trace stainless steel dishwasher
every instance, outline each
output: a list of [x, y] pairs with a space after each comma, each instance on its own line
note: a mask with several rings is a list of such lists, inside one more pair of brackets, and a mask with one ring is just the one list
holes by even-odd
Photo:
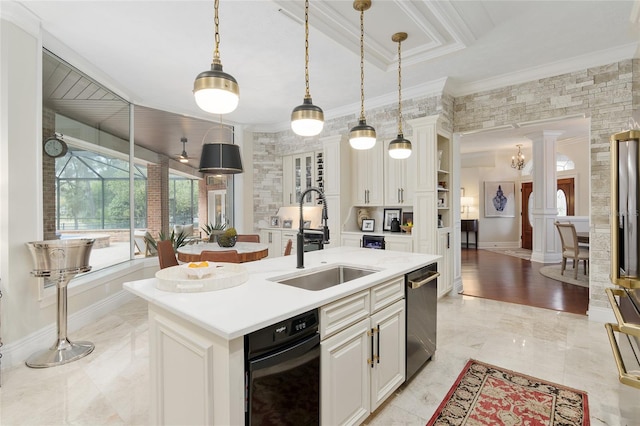
[[405, 275], [406, 287], [406, 377], [407, 381], [416, 374], [419, 369], [432, 357], [436, 349], [437, 301], [437, 278], [440, 274], [437, 270], [437, 262]]

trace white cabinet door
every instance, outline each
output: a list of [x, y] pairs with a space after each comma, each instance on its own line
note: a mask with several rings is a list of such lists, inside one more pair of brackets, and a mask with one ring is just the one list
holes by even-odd
[[361, 247], [361, 237], [360, 235], [344, 234], [343, 232], [341, 239], [341, 243], [343, 246], [354, 247]]
[[370, 366], [367, 361], [371, 359], [369, 329], [370, 319], [368, 318], [357, 323], [337, 334], [321, 342], [321, 399], [321, 425], [336, 425], [359, 424], [370, 414]]
[[260, 239], [261, 243], [268, 245], [268, 258], [282, 256], [284, 248], [282, 245], [282, 235], [281, 231], [277, 230], [264, 229], [260, 231]]
[[388, 154], [388, 146], [390, 141], [385, 142], [385, 147], [383, 155], [385, 167], [384, 176], [385, 183], [384, 194], [385, 205], [402, 205], [411, 206], [413, 202], [413, 197], [415, 190], [415, 165], [416, 163], [415, 154], [406, 159], [393, 159]]
[[374, 331], [375, 340], [374, 359], [374, 366], [371, 370], [372, 377], [371, 382], [371, 411], [376, 410], [384, 400], [388, 398], [405, 380], [405, 346], [406, 342], [405, 311], [405, 300], [403, 299], [371, 316], [371, 327]]
[[385, 250], [391, 250], [407, 252], [413, 252], [413, 240], [409, 237], [401, 237], [385, 236]]
[[438, 270], [441, 274], [438, 280], [438, 297], [442, 297], [451, 291], [453, 287], [452, 278], [452, 253], [451, 244], [452, 238], [450, 228], [442, 228], [438, 230], [438, 252], [442, 257], [438, 262]]
[[366, 150], [353, 150], [352, 174], [355, 205], [366, 206], [364, 205], [380, 206], [384, 204], [384, 199], [383, 194], [384, 190], [383, 179], [383, 172], [384, 166], [382, 153], [383, 144], [379, 142], [372, 149]]
[[[299, 203], [301, 194], [310, 187], [316, 185], [316, 169], [317, 165], [314, 151], [305, 153], [283, 156], [283, 205], [293, 205]], [[315, 202], [316, 192], [308, 194], [304, 203], [310, 203]]]
[[291, 205], [295, 203], [294, 182], [293, 175], [294, 177], [293, 166], [293, 156], [283, 156], [283, 206]]

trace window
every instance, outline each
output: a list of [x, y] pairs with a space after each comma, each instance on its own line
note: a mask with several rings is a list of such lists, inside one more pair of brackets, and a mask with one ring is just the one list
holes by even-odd
[[193, 224], [193, 228], [196, 230], [200, 228], [198, 214], [198, 197], [199, 191], [198, 180], [181, 176], [173, 173], [169, 174], [169, 221], [171, 228], [175, 225], [186, 225]]

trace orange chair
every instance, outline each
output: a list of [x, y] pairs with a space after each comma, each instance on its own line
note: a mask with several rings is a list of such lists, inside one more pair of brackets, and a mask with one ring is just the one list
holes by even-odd
[[240, 258], [236, 250], [212, 251], [206, 250], [202, 250], [200, 257], [200, 261], [226, 262], [231, 263], [240, 263]]
[[287, 256], [291, 254], [293, 241], [291, 240], [293, 239], [289, 239], [285, 247], [284, 254], [284, 256]]
[[175, 266], [179, 265], [174, 251], [172, 242], [169, 240], [161, 240], [157, 242], [157, 248], [159, 261], [160, 265], [160, 270], [168, 267]]
[[236, 241], [239, 242], [250, 242], [259, 243], [260, 241], [260, 236], [257, 234], [238, 234], [237, 237]]

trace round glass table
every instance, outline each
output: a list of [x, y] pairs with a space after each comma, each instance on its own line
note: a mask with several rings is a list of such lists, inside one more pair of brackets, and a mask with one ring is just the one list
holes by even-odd
[[216, 243], [201, 243], [184, 246], [177, 249], [177, 257], [180, 262], [195, 262], [200, 261], [200, 255], [203, 250], [213, 251], [218, 251], [237, 250], [241, 262], [257, 261], [268, 256], [268, 245], [266, 244], [249, 242], [238, 242], [232, 247], [221, 247]]

